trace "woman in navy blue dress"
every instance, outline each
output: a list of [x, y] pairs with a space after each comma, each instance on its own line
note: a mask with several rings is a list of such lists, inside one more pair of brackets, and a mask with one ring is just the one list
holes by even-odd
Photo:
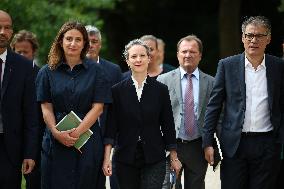
[[[67, 22], [62, 26], [53, 43], [48, 58], [48, 65], [46, 65], [40, 70], [36, 80], [37, 94], [37, 99], [41, 104], [44, 120], [47, 126], [43, 139], [42, 148], [43, 146], [42, 157], [42, 189], [97, 189], [98, 175], [102, 165], [103, 147], [100, 128], [97, 120], [103, 109], [104, 103], [109, 103], [111, 99], [107, 78], [105, 78], [104, 72], [99, 65], [84, 58], [89, 47], [88, 35], [83, 24], [77, 22]], [[75, 129], [61, 132], [56, 129], [55, 125], [67, 114], [72, 110], [84, 121]], [[81, 149], [82, 153], [73, 147], [78, 137], [90, 128], [94, 133], [85, 145]]]

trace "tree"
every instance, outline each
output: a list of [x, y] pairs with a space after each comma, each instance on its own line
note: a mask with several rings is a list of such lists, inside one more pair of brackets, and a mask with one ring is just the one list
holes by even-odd
[[13, 19], [14, 33], [22, 29], [25, 29], [31, 31], [37, 35], [40, 45], [38, 54], [38, 58], [41, 64], [45, 64], [47, 59], [46, 59], [51, 45], [58, 31], [64, 22], [71, 20], [77, 20], [85, 24], [95, 24], [99, 28], [103, 26], [103, 22], [98, 16], [98, 9], [104, 8], [105, 9], [110, 9], [114, 7], [114, 0], [46, 0], [19, 0], [15, 1], [7, 0], [1, 0], [0, 9], [7, 11], [11, 15]]

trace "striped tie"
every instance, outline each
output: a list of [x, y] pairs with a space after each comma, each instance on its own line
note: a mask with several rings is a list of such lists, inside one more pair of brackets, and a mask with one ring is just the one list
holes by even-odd
[[185, 112], [185, 118], [184, 116], [185, 125], [184, 123], [185, 129], [185, 134], [191, 137], [195, 135], [195, 125], [194, 108], [194, 102], [193, 89], [192, 78], [192, 74], [187, 74], [187, 82], [185, 90], [184, 98], [185, 104], [184, 110]]

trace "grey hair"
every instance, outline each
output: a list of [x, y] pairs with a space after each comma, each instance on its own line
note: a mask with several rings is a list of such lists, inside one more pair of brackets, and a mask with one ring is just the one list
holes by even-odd
[[127, 59], [128, 61], [129, 55], [129, 49], [135, 45], [139, 45], [144, 47], [146, 50], [147, 56], [151, 55], [150, 54], [150, 49], [142, 40], [138, 39], [133, 39], [135, 40], [131, 40], [127, 45], [126, 44], [123, 52], [123, 55], [126, 61]]
[[177, 51], [179, 51], [179, 48], [182, 41], [196, 41], [198, 45], [199, 49], [199, 51], [202, 55], [203, 51], [203, 46], [202, 42], [197, 36], [192, 34], [193, 35], [189, 35], [180, 39], [177, 44]]
[[161, 44], [164, 50], [166, 44], [165, 43], [161, 38], [157, 38], [158, 45], [159, 44]]
[[102, 39], [100, 30], [96, 27], [92, 25], [86, 25], [85, 27], [89, 35], [96, 35], [99, 39], [101, 42], [101, 38]]
[[158, 49], [158, 42], [157, 37], [156, 37], [153, 35], [142, 35], [144, 36], [140, 37], [140, 41], [141, 40], [144, 42], [148, 40], [154, 41], [156, 44], [156, 49]]
[[261, 16], [251, 16], [242, 23], [242, 32], [244, 35], [247, 26], [250, 25], [258, 26], [262, 26], [266, 28], [267, 30], [267, 34], [270, 35], [271, 33], [271, 24], [267, 17]]

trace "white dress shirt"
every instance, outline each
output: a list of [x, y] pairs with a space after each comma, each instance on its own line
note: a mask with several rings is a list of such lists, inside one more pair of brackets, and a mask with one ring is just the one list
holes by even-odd
[[1, 81], [2, 82], [3, 81], [3, 77], [4, 73], [6, 60], [7, 54], [7, 48], [0, 56], [0, 57], [2, 60], [3, 61], [2, 66]]
[[135, 86], [136, 92], [138, 99], [139, 103], [142, 95], [142, 94], [144, 86], [144, 85], [146, 82], [147, 77], [144, 79], [140, 88], [139, 87], [138, 83], [132, 75], [131, 77], [133, 81], [133, 85]]
[[262, 63], [258, 66], [256, 70], [253, 67], [249, 60], [245, 56], [245, 72], [246, 94], [246, 109], [244, 123], [243, 127], [242, 132], [267, 132], [273, 129], [270, 119], [270, 113], [268, 101], [267, 81], [266, 72], [265, 59], [265, 55]]
[[[4, 73], [5, 65], [7, 53], [7, 49], [3, 52], [5, 53], [0, 54], [0, 58], [1, 58], [3, 62], [1, 66], [0, 64], [1, 67], [2, 65], [2, 70], [1, 74], [0, 78], [1, 76], [1, 82], [3, 81], [3, 77]], [[2, 115], [0, 112], [0, 133], [3, 133], [4, 132], [3, 129]], [[2, 82], [0, 86], [1, 88], [2, 84]]]

